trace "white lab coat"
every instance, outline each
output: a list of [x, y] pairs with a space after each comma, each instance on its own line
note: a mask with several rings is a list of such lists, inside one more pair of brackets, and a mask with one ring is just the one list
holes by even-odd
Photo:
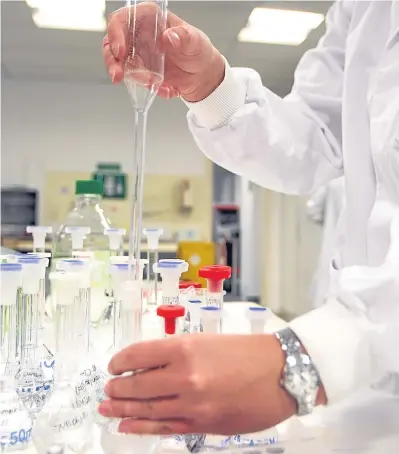
[[307, 211], [308, 215], [314, 222], [322, 224], [322, 232], [320, 250], [316, 271], [312, 281], [310, 293], [310, 299], [313, 308], [319, 307], [326, 302], [329, 296], [330, 282], [330, 264], [334, 254], [337, 232], [337, 226], [344, 207], [345, 196], [344, 191], [344, 179], [342, 177], [332, 181], [327, 185], [320, 188], [312, 195], [307, 204]]
[[[399, 246], [391, 240], [390, 227], [399, 206], [399, 1], [371, 1], [340, 1], [334, 4], [326, 18], [327, 31], [317, 47], [304, 55], [296, 70], [294, 86], [290, 95], [282, 99], [264, 87], [258, 74], [250, 69], [231, 69], [227, 64], [224, 82], [206, 99], [189, 105], [189, 127], [198, 145], [208, 157], [220, 165], [264, 187], [291, 194], [309, 193], [344, 173], [346, 208], [338, 227], [337, 246], [331, 268], [332, 277], [331, 298], [321, 307], [294, 320], [291, 324], [318, 367], [330, 404], [377, 380], [391, 371], [399, 371], [399, 273], [397, 269]], [[387, 259], [390, 244], [392, 249]]]

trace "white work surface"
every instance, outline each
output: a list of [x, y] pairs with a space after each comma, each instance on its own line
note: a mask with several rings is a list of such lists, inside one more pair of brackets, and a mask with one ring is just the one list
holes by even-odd
[[[278, 427], [279, 437], [286, 454], [327, 454], [339, 452], [362, 454], [399, 454], [399, 397], [395, 398], [373, 391], [366, 390], [345, 403], [335, 407], [319, 408], [310, 416], [300, 419], [294, 418]], [[248, 323], [245, 316], [245, 309], [250, 303], [225, 303], [226, 314], [224, 320], [224, 333], [248, 333]], [[162, 325], [155, 315], [145, 314], [143, 320], [144, 339], [150, 339], [159, 338], [162, 331]], [[275, 331], [285, 326], [285, 322], [272, 314], [267, 325], [267, 331]], [[177, 454], [185, 452], [184, 448], [176, 447], [172, 449], [160, 450], [166, 454], [172, 451]], [[93, 450], [95, 454], [101, 454], [101, 448], [97, 445]], [[100, 333], [105, 334], [106, 328], [102, 328]]]

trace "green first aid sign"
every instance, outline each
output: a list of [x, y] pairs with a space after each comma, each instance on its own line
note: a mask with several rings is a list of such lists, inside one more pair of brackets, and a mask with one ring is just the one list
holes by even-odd
[[104, 190], [103, 197], [105, 199], [125, 199], [127, 190], [127, 177], [125, 173], [123, 173], [122, 168], [120, 164], [98, 164], [96, 169], [91, 178], [102, 181]]

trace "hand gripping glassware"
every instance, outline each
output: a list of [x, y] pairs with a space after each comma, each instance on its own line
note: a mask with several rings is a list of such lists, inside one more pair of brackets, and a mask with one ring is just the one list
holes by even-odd
[[18, 321], [21, 334], [21, 346], [20, 363], [16, 375], [17, 390], [18, 394], [24, 403], [32, 419], [36, 418], [51, 391], [51, 384], [46, 379], [40, 364], [38, 343], [39, 341], [38, 337], [40, 318], [39, 304], [40, 300], [40, 281], [42, 277], [43, 270], [41, 259], [33, 257], [23, 257], [18, 260], [22, 266], [22, 296], [18, 302], [20, 305], [20, 316]]
[[22, 277], [21, 272], [22, 268], [20, 264], [0, 264], [1, 285], [0, 314], [0, 452], [6, 452], [21, 451], [29, 448], [31, 439], [32, 425], [31, 419], [22, 401], [19, 397], [16, 391], [16, 386], [14, 377], [16, 369], [16, 342], [17, 330], [16, 332], [17, 320], [16, 316], [17, 310], [17, 292], [22, 283]]
[[78, 273], [64, 272], [57, 272], [52, 274], [52, 282], [55, 287], [56, 303], [56, 353], [57, 359], [55, 367], [55, 386], [52, 394], [37, 418], [33, 431], [33, 438], [37, 451], [41, 454], [45, 454], [49, 448], [55, 444], [62, 444], [67, 452], [82, 453], [91, 447], [94, 404], [89, 393], [79, 392], [74, 384], [79, 366], [79, 355], [77, 355], [77, 330], [76, 319], [78, 314], [76, 310], [76, 300], [79, 295], [80, 277]]

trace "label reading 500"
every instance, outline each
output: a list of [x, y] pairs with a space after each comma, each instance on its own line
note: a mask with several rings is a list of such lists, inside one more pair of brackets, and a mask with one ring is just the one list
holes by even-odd
[[30, 441], [32, 429], [30, 428], [28, 429], [22, 429], [18, 431], [14, 431], [8, 434], [2, 435], [0, 437], [0, 446], [2, 447], [9, 446], [13, 446], [18, 444], [22, 444]]

